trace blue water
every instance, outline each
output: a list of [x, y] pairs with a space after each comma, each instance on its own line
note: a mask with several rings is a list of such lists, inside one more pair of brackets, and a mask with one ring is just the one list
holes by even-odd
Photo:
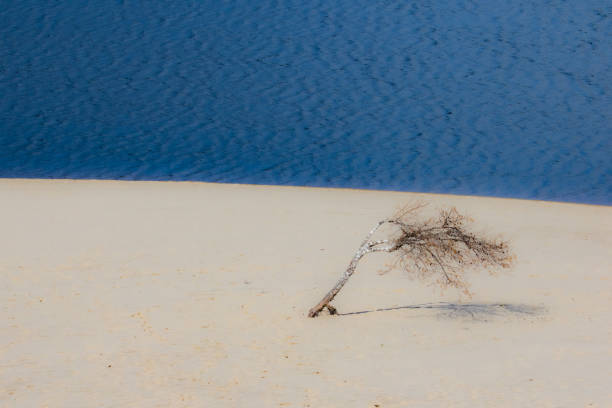
[[413, 1], [388, 0], [286, 1], [277, 0], [193, 1], [73, 1], [2, 0], [0, 11], [0, 177], [148, 179], [330, 186], [498, 196], [606, 204], [612, 204], [612, 2], [606, 1], [483, 0]]

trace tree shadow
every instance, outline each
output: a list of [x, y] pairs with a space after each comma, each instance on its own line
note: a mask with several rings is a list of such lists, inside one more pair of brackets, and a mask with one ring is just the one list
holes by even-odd
[[411, 309], [432, 310], [436, 311], [435, 315], [439, 318], [456, 319], [469, 319], [481, 321], [487, 321], [492, 318], [499, 317], [536, 317], [546, 314], [547, 310], [544, 306], [540, 305], [515, 304], [501, 303], [460, 303], [439, 302], [435, 303], [431, 303], [401, 306], [336, 314], [340, 316], [346, 316], [406, 309]]

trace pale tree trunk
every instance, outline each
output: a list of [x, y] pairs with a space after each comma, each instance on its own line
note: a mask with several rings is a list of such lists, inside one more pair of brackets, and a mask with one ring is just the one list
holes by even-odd
[[354, 256], [341, 278], [327, 294], [323, 298], [320, 302], [309, 311], [308, 316], [311, 317], [315, 317], [325, 308], [329, 309], [330, 314], [336, 314], [336, 309], [329, 304], [343, 287], [355, 271], [358, 263], [362, 257], [368, 253], [381, 251], [390, 252], [393, 248], [385, 247], [375, 247], [378, 245], [387, 243], [387, 240], [371, 242], [369, 241], [372, 236], [381, 225], [388, 221], [384, 220], [377, 223], [367, 235], [362, 244]]

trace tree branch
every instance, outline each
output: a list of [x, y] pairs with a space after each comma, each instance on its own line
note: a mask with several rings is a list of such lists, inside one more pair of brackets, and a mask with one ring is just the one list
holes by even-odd
[[[471, 219], [459, 214], [454, 208], [440, 211], [438, 218], [433, 218], [423, 221], [418, 221], [412, 218], [415, 212], [423, 206], [419, 205], [399, 211], [395, 217], [379, 221], [368, 233], [340, 279], [315, 307], [309, 311], [308, 316], [315, 317], [326, 307], [332, 315], [336, 312], [330, 303], [354, 273], [361, 258], [371, 252], [398, 252], [400, 264], [403, 269], [424, 279], [440, 273], [445, 279], [441, 284], [468, 291], [467, 284], [460, 273], [465, 266], [480, 266], [484, 267], [497, 266], [508, 267], [512, 259], [507, 242], [491, 240], [469, 232], [465, 226]], [[391, 239], [370, 240], [379, 228], [386, 223], [398, 226], [401, 231], [398, 237]]]

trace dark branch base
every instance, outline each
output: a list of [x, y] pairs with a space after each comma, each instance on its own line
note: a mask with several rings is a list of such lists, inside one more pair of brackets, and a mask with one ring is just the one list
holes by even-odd
[[309, 311], [308, 317], [309, 317], [313, 318], [318, 316], [321, 311], [326, 308], [329, 312], [330, 315], [337, 315], [338, 313], [337, 309], [334, 307], [328, 304], [325, 305], [320, 307], [318, 307], [314, 308]]

